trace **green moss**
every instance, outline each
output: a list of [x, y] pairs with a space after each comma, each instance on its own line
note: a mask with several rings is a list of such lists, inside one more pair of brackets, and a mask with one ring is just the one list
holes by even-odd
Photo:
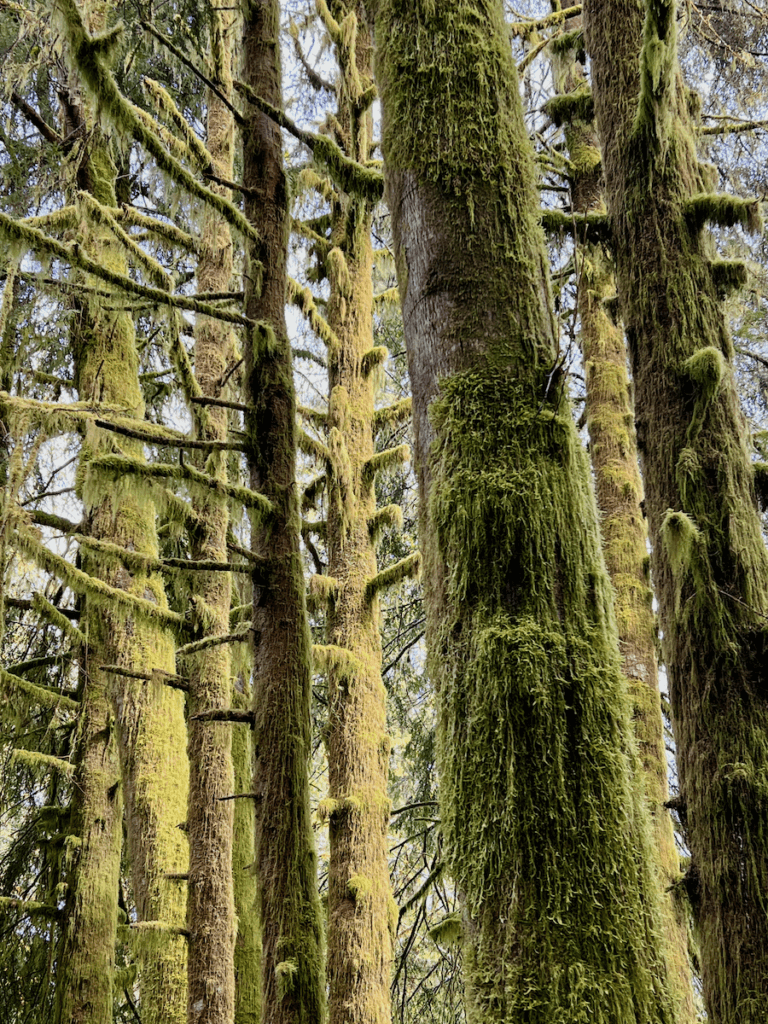
[[[591, 122], [594, 117], [594, 104], [591, 90], [587, 83], [583, 83], [571, 92], [557, 95], [548, 100], [544, 107], [545, 111], [557, 127], [576, 121]], [[573, 159], [572, 153], [568, 156]]]
[[762, 233], [763, 225], [759, 199], [745, 199], [728, 194], [698, 193], [685, 200], [684, 209], [685, 216], [691, 228], [698, 231], [708, 222], [726, 227], [741, 226], [753, 234]]
[[437, 944], [450, 946], [459, 945], [463, 938], [464, 929], [460, 913], [455, 913], [447, 916], [429, 930], [429, 936]]
[[701, 534], [698, 528], [691, 518], [683, 512], [668, 509], [662, 520], [661, 535], [673, 571], [677, 576], [690, 569], [696, 546], [701, 541]]
[[[439, 724], [442, 820], [448, 860], [476, 929], [467, 955], [473, 1019], [550, 1021], [586, 1005], [593, 1021], [665, 1020], [670, 1012], [663, 991], [663, 967], [654, 943], [645, 941], [656, 926], [641, 796], [631, 783], [634, 756], [624, 683], [617, 660], [610, 587], [602, 565], [587, 472], [568, 411], [555, 412], [506, 377], [486, 370], [461, 374], [443, 382], [440, 399], [433, 405], [435, 486], [429, 507], [447, 572], [443, 602], [431, 611], [438, 619], [437, 651], [429, 661], [443, 698]], [[489, 920], [498, 905], [511, 908], [501, 936]], [[503, 995], [496, 984], [500, 943], [505, 951], [506, 980]]]
[[745, 286], [749, 278], [749, 272], [745, 263], [740, 260], [713, 260], [710, 264], [710, 270], [719, 298], [724, 299]]

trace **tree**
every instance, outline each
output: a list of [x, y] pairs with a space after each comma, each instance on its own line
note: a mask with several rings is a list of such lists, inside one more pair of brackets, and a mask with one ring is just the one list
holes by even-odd
[[733, 381], [733, 347], [723, 317], [721, 298], [746, 280], [743, 264], [714, 259], [705, 229], [706, 222], [758, 227], [758, 202], [713, 193], [709, 171], [697, 161], [691, 110], [696, 107], [681, 78], [677, 61], [676, 8], [649, 2], [644, 20], [637, 6], [588, 3], [585, 14], [586, 43], [592, 59], [595, 106], [603, 150], [609, 212], [617, 263], [618, 288], [634, 372], [638, 439], [643, 465], [655, 587], [659, 602], [679, 763], [681, 800], [692, 857], [687, 882], [699, 935], [705, 1001], [712, 1021], [762, 1021], [768, 1007], [768, 919], [762, 906], [768, 867], [761, 838], [768, 809], [760, 774], [765, 763], [768, 722], [763, 680], [765, 668], [766, 554], [757, 513], [749, 442]]
[[656, 654], [656, 626], [647, 555], [647, 532], [642, 509], [643, 494], [634, 427], [634, 408], [623, 329], [611, 319], [610, 308], [615, 302], [614, 262], [604, 239], [599, 238], [605, 212], [600, 148], [594, 121], [594, 109], [579, 51], [584, 42], [579, 18], [565, 23], [550, 44], [555, 94], [546, 109], [556, 124], [564, 126], [570, 209], [554, 219], [573, 233], [575, 247], [576, 304], [580, 325], [579, 340], [584, 367], [586, 395], [585, 414], [606, 565], [613, 585], [622, 667], [632, 702], [632, 721], [640, 757], [656, 867], [662, 891], [662, 918], [666, 938], [665, 953], [678, 1022], [693, 1021], [695, 1014], [689, 946], [689, 911], [680, 893], [680, 862], [671, 819], [665, 808], [670, 797]]
[[[441, 816], [449, 867], [464, 898], [464, 953], [469, 1019], [516, 1019], [669, 1020], [671, 1012], [658, 945], [655, 882], [650, 871], [641, 796], [632, 784], [633, 752], [611, 608], [588, 473], [564, 396], [528, 145], [500, 4], [462, 1], [441, 6], [385, 0], [376, 6], [379, 75], [384, 115], [384, 154], [412, 383], [427, 591], [429, 658], [440, 701]], [[629, 971], [616, 966], [628, 947], [633, 949]]]
[[[286, 250], [289, 225], [288, 191], [282, 161], [280, 127], [251, 101], [243, 141], [243, 179], [246, 214], [259, 239], [250, 243], [246, 268], [245, 312], [251, 322], [246, 335], [246, 448], [251, 488], [269, 503], [268, 515], [254, 516], [252, 544], [262, 572], [254, 582], [253, 619], [254, 653], [253, 710], [255, 726], [256, 859], [262, 938], [262, 1020], [275, 1024], [322, 1020], [325, 1010], [324, 939], [316, 881], [316, 862], [310, 818], [308, 767], [310, 751], [311, 643], [306, 613], [304, 576], [300, 548], [300, 510], [295, 470], [296, 412], [290, 345], [285, 324]], [[281, 108], [279, 6], [276, 0], [249, 0], [244, 10], [243, 56], [249, 97], [265, 100], [275, 111]]]

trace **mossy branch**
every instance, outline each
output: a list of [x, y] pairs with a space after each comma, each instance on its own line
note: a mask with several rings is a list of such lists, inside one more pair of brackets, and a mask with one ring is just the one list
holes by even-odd
[[46, 770], [53, 770], [69, 777], [74, 775], [76, 767], [72, 762], [67, 761], [62, 758], [30, 750], [17, 749], [11, 752], [11, 760], [17, 762], [33, 769]]
[[327, 136], [318, 134], [301, 129], [282, 111], [261, 98], [245, 83], [235, 81], [235, 87], [246, 99], [310, 149], [314, 156], [327, 170], [332, 179], [345, 193], [357, 195], [371, 203], [378, 203], [383, 197], [383, 176], [381, 172], [367, 167], [349, 158], [337, 144]]
[[296, 435], [298, 448], [305, 454], [321, 462], [327, 462], [330, 458], [330, 453], [327, 447], [319, 440], [313, 437], [306, 431], [301, 428], [297, 428]]
[[155, 669], [151, 672], [145, 672], [111, 664], [105, 664], [99, 667], [104, 672], [147, 682], [156, 682], [185, 692], [189, 692], [189, 680], [185, 677], [170, 673], [163, 670]]
[[247, 642], [250, 636], [250, 627], [249, 629], [232, 633], [209, 637], [190, 643], [178, 648], [177, 652], [177, 657], [186, 657], [200, 652], [216, 646], [232, 643]]
[[554, 11], [550, 14], [540, 19], [520, 21], [509, 24], [508, 29], [512, 37], [528, 38], [533, 33], [563, 24], [567, 19], [582, 14], [582, 5], [574, 5], [563, 9]]
[[253, 729], [255, 722], [255, 716], [253, 711], [243, 709], [223, 708], [212, 708], [200, 712], [190, 716], [190, 721], [197, 721], [205, 723], [229, 723], [236, 724], [241, 723], [250, 725]]
[[329, 604], [337, 600], [341, 590], [340, 582], [332, 576], [314, 574], [309, 578], [308, 589], [308, 606], [313, 610], [325, 610]]
[[30, 521], [37, 525], [48, 527], [64, 534], [71, 534], [79, 531], [80, 525], [55, 514], [36, 509], [28, 513]]
[[[735, 133], [745, 131], [751, 131], [768, 128], [768, 120], [751, 120], [739, 121], [730, 117], [726, 114], [723, 122], [717, 125], [701, 126], [697, 128], [697, 134], [704, 136], [714, 136]], [[713, 117], [716, 115], [705, 115], [708, 117]]]
[[13, 244], [21, 243], [33, 250], [56, 256], [76, 267], [126, 292], [140, 296], [155, 304], [174, 307], [198, 313], [239, 326], [252, 327], [252, 321], [240, 314], [184, 296], [174, 295], [161, 289], [135, 282], [129, 277], [111, 270], [89, 257], [78, 242], [65, 244], [35, 228], [23, 224], [0, 212], [0, 232]]
[[370, 349], [363, 354], [361, 358], [361, 371], [364, 376], [368, 376], [377, 368], [385, 363], [389, 353], [388, 349], [384, 346], [377, 346]]
[[79, 192], [77, 198], [78, 204], [92, 222], [108, 229], [121, 244], [137, 264], [143, 268], [149, 278], [164, 291], [170, 291], [172, 287], [172, 279], [161, 265], [138, 245], [132, 237], [127, 234], [117, 221], [111, 210], [101, 204], [89, 192]]
[[141, 615], [156, 624], [177, 629], [182, 626], [184, 621], [182, 616], [167, 609], [161, 608], [151, 601], [136, 596], [93, 577], [74, 566], [65, 559], [49, 550], [23, 526], [18, 524], [16, 534], [17, 545], [44, 570], [64, 581], [73, 591], [85, 595], [96, 604], [113, 608], [118, 608], [130, 614]]
[[115, 219], [121, 220], [127, 226], [140, 228], [146, 233], [155, 235], [176, 246], [192, 253], [196, 253], [199, 245], [193, 236], [172, 224], [144, 214], [123, 203], [122, 209], [113, 212]]
[[[330, 351], [340, 351], [340, 343], [338, 337], [320, 313], [318, 309], [311, 291], [308, 287], [302, 287], [295, 279], [288, 277], [287, 282], [288, 301], [301, 310], [314, 332], [326, 345]], [[316, 361], [314, 354], [309, 353], [305, 357]]]
[[544, 230], [549, 233], [566, 233], [576, 237], [579, 241], [604, 242], [610, 241], [610, 225], [606, 214], [591, 212], [586, 214], [550, 209], [542, 209], [541, 214], [541, 220]]
[[224, 92], [190, 60], [186, 56], [181, 50], [172, 43], [170, 39], [149, 22], [144, 20], [140, 22], [141, 27], [156, 39], [199, 79], [221, 100], [231, 113], [236, 124], [242, 128], [247, 126], [247, 122], [240, 111], [234, 106]]
[[590, 123], [594, 120], [594, 103], [591, 90], [588, 85], [584, 84], [570, 92], [554, 96], [544, 105], [544, 110], [547, 115], [557, 127], [579, 121]]
[[67, 611], [63, 611], [46, 599], [42, 593], [38, 592], [33, 595], [31, 606], [36, 613], [44, 618], [61, 631], [63, 635], [68, 637], [76, 647], [85, 647], [87, 643], [87, 636], [71, 622]]
[[409, 460], [411, 455], [410, 447], [407, 443], [399, 446], [376, 453], [364, 463], [364, 473], [366, 478], [371, 482], [377, 473], [405, 463]]
[[297, 405], [297, 412], [302, 418], [312, 423], [319, 428], [326, 428], [328, 419], [327, 413], [320, 410], [316, 410], [302, 405]]
[[164, 114], [166, 119], [181, 133], [183, 143], [188, 157], [192, 159], [203, 172], [213, 171], [215, 164], [213, 157], [179, 110], [169, 93], [156, 81], [148, 77], [144, 77], [141, 82], [155, 104], [156, 109], [160, 115]]
[[358, 657], [346, 648], [335, 645], [323, 645], [315, 644], [312, 648], [313, 668], [316, 673], [327, 675], [332, 672], [336, 674], [341, 678], [350, 678], [359, 673], [363, 668], [362, 663]]
[[98, 102], [101, 110], [125, 133], [132, 135], [156, 161], [159, 169], [195, 197], [214, 209], [233, 227], [244, 236], [258, 242], [258, 235], [238, 208], [219, 194], [200, 184], [164, 147], [138, 116], [132, 104], [121, 94], [113, 77], [98, 55], [98, 44], [85, 28], [76, 0], [59, 0], [57, 7], [63, 18], [63, 24], [73, 60], [85, 83]]
[[244, 451], [244, 446], [241, 442], [229, 441], [212, 441], [191, 439], [180, 433], [154, 424], [150, 426], [138, 425], [142, 421], [134, 421], [135, 425], [129, 426], [125, 423], [95, 419], [96, 426], [145, 443], [164, 446], [207, 451]]
[[709, 265], [712, 278], [720, 298], [724, 299], [747, 285], [749, 278], [749, 273], [746, 263], [741, 260], [722, 260], [712, 260]]
[[400, 301], [399, 288], [396, 286], [387, 289], [374, 295], [374, 302], [375, 306], [399, 306]]
[[73, 539], [77, 540], [83, 548], [90, 548], [99, 552], [108, 558], [119, 561], [132, 572], [148, 573], [170, 571], [241, 572], [250, 574], [252, 570], [251, 566], [240, 563], [222, 562], [212, 560], [181, 558], [156, 558], [133, 551], [116, 544], [81, 534], [74, 534]]
[[764, 228], [759, 199], [745, 199], [727, 194], [701, 193], [690, 197], [684, 204], [684, 216], [692, 230], [699, 231], [707, 222], [726, 227], [741, 226], [751, 234], [760, 234]]
[[150, 479], [167, 479], [186, 480], [208, 488], [233, 499], [265, 518], [272, 514], [272, 503], [262, 495], [243, 487], [228, 484], [219, 479], [197, 470], [182, 461], [177, 465], [157, 463], [146, 463], [138, 459], [134, 459], [124, 456], [112, 455], [93, 459], [90, 464], [93, 468], [105, 470], [118, 476], [131, 473]]
[[80, 712], [80, 702], [64, 695], [52, 687], [43, 687], [32, 683], [27, 680], [0, 667], [0, 681], [7, 699], [12, 699], [19, 694], [41, 706], [53, 710], [59, 709]]
[[193, 404], [201, 406], [212, 406], [235, 410], [245, 413], [252, 411], [252, 407], [246, 404], [228, 400], [206, 396], [193, 396], [190, 400]]
[[36, 901], [32, 901], [3, 896], [0, 896], [0, 910], [11, 911], [17, 911], [23, 915], [32, 917], [37, 916], [52, 918], [57, 918], [59, 914], [57, 907]]
[[421, 567], [421, 557], [419, 552], [414, 552], [380, 572], [366, 583], [366, 598], [371, 601], [381, 590], [398, 584], [407, 578], [414, 578], [419, 574]]
[[384, 529], [391, 527], [401, 530], [403, 523], [403, 517], [402, 508], [396, 504], [391, 504], [377, 509], [375, 513], [368, 519], [368, 529], [372, 540], [375, 544], [380, 537]]
[[324, 472], [315, 476], [305, 485], [302, 496], [302, 508], [306, 510], [314, 507], [318, 497], [325, 489], [327, 485], [327, 474]]
[[375, 410], [373, 417], [373, 427], [374, 433], [385, 428], [391, 428], [403, 423], [410, 417], [412, 410], [412, 401], [410, 396], [390, 405]]

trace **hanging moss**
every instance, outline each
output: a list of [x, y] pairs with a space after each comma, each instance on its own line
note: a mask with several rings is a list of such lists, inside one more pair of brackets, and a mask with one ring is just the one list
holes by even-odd
[[[668, 1020], [670, 1011], [658, 986], [663, 974], [655, 949], [646, 944], [647, 929], [658, 925], [640, 912], [650, 883], [642, 858], [645, 822], [640, 795], [628, 780], [634, 756], [623, 682], [616, 658], [610, 589], [600, 560], [587, 478], [569, 414], [540, 408], [520, 386], [488, 371], [459, 374], [446, 383], [432, 413], [438, 440], [433, 451], [433, 470], [440, 483], [431, 497], [432, 519], [449, 571], [436, 648], [456, 651], [457, 661], [432, 662], [441, 686], [442, 823], [452, 871], [466, 898], [466, 913], [483, 928], [469, 953], [475, 1014], [482, 1005], [486, 1019], [566, 1020], [567, 1007], [588, 1006], [591, 1020]], [[502, 905], [509, 917], [501, 936], [493, 938], [485, 917]], [[502, 997], [495, 985], [500, 948], [506, 949], [508, 980]], [[623, 950], [631, 948], [629, 973]]]
[[694, 230], [700, 230], [707, 222], [726, 227], [741, 226], [753, 234], [762, 233], [763, 225], [759, 199], [744, 199], [728, 194], [700, 193], [687, 198], [684, 203], [684, 216]]

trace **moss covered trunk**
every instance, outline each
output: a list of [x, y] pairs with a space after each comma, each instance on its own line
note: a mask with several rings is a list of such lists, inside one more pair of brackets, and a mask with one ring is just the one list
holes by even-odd
[[[340, 194], [332, 207], [331, 251], [326, 261], [330, 287], [327, 318], [336, 340], [328, 346], [329, 388], [328, 423], [329, 472], [327, 516], [328, 571], [335, 588], [327, 607], [327, 642], [345, 651], [344, 657], [330, 662], [328, 676], [329, 831], [330, 835], [328, 962], [330, 1024], [388, 1024], [390, 1017], [390, 978], [392, 954], [390, 927], [391, 899], [387, 858], [389, 740], [386, 730], [386, 694], [381, 678], [382, 661], [377, 595], [367, 586], [377, 573], [376, 549], [369, 523], [376, 509], [374, 478], [366, 464], [374, 453], [374, 367], [363, 358], [373, 345], [372, 312], [372, 203], [354, 195]], [[352, 159], [364, 164], [370, 147], [371, 114], [359, 110], [363, 92], [372, 82], [372, 37], [358, 4], [338, 2], [330, 5], [333, 18], [348, 27], [337, 34], [339, 143]]]
[[[576, 246], [577, 304], [586, 386], [586, 415], [606, 566], [613, 585], [622, 666], [632, 701], [634, 730], [639, 750], [659, 882], [663, 896], [661, 908], [666, 939], [665, 952], [678, 1024], [692, 1024], [695, 1018], [689, 944], [689, 914], [679, 886], [680, 864], [671, 818], [665, 805], [669, 798], [666, 755], [656, 656], [656, 624], [649, 579], [646, 526], [642, 510], [643, 495], [634, 425], [634, 403], [628, 373], [628, 356], [622, 328], [613, 321], [605, 305], [616, 297], [613, 260], [600, 243], [585, 242]], [[586, 80], [573, 48], [552, 57], [553, 76], [559, 97], [557, 118], [565, 120], [565, 138], [572, 209], [578, 214], [604, 213], [601, 156], [593, 116], [583, 117]], [[577, 26], [576, 18], [564, 27], [571, 30]]]
[[[62, 946], [56, 982], [56, 1024], [111, 1024], [113, 1012], [113, 982], [118, 911], [118, 891], [122, 843], [122, 791], [116, 737], [112, 726], [113, 716], [110, 685], [104, 674], [86, 662], [76, 749], [78, 762], [74, 783], [69, 851], [71, 870], [65, 904]], [[91, 650], [96, 660], [107, 654], [94, 637]], [[90, 623], [87, 614], [82, 621], [87, 627]]]
[[703, 221], [754, 223], [756, 209], [743, 201], [707, 195], [706, 171], [696, 163], [689, 97], [677, 67], [675, 5], [648, 4], [644, 28], [641, 4], [591, 1], [586, 10], [587, 43], [592, 59], [596, 113], [603, 146], [608, 203], [616, 253], [619, 292], [635, 380], [637, 431], [643, 467], [655, 589], [658, 597], [678, 756], [682, 811], [692, 858], [687, 881], [699, 935], [705, 1002], [713, 1024], [755, 1024], [768, 1016], [768, 861], [764, 840], [768, 827], [768, 790], [764, 781], [768, 750], [768, 702], [765, 616], [768, 611], [768, 557], [761, 537], [746, 428], [739, 407], [731, 366], [732, 348], [719, 300], [725, 287], [739, 278], [739, 268], [713, 260]]
[[[246, 346], [247, 399], [246, 440], [251, 487], [273, 502], [270, 516], [254, 523], [252, 545], [263, 560], [263, 575], [254, 580], [253, 621], [254, 658], [253, 705], [255, 720], [256, 864], [262, 932], [262, 1020], [271, 1024], [296, 1024], [322, 1021], [324, 1013], [323, 931], [316, 881], [316, 859], [310, 818], [308, 764], [310, 751], [311, 645], [306, 610], [300, 539], [300, 510], [295, 474], [296, 413], [290, 346], [285, 323], [286, 259], [289, 219], [287, 184], [283, 169], [280, 130], [263, 114], [252, 108], [244, 135], [243, 175], [246, 192], [245, 212], [262, 240], [250, 248], [246, 279], [246, 314], [257, 324], [249, 333]], [[244, 77], [253, 90], [277, 108], [281, 105], [278, 3], [274, 0], [248, 0], [244, 5]]]
[[[92, 726], [103, 733], [90, 736], [93, 757], [116, 724], [122, 770], [130, 866], [138, 920], [133, 926], [140, 971], [142, 1024], [184, 1024], [186, 993], [184, 940], [177, 934], [185, 918], [185, 893], [165, 875], [187, 871], [186, 838], [177, 826], [185, 819], [187, 788], [186, 736], [182, 695], [159, 684], [142, 682], [116, 673], [111, 676], [112, 714], [104, 721], [107, 688], [99, 665], [121, 666], [134, 673], [175, 672], [175, 644], [162, 614], [167, 607], [162, 581], [157, 574], [130, 570], [121, 561], [101, 556], [85, 544], [82, 553], [83, 568], [95, 577], [144, 601], [143, 605], [119, 608], [88, 592], [84, 603], [89, 632], [89, 671], [98, 687], [99, 713]], [[143, 419], [144, 407], [139, 381], [134, 326], [129, 314], [107, 310], [98, 298], [86, 295], [77, 306], [72, 339], [76, 386], [80, 399], [122, 409], [122, 415]], [[78, 490], [83, 502], [88, 533], [95, 539], [156, 559], [158, 554], [154, 504], [130, 480], [116, 481], [98, 465], [99, 456], [117, 451], [140, 457], [141, 446], [128, 440], [117, 444], [113, 433], [87, 426], [78, 471]], [[82, 244], [104, 267], [125, 274], [127, 265], [121, 242], [93, 215], [97, 207], [116, 208], [115, 171], [107, 137], [91, 125], [86, 158], [80, 161], [77, 183], [81, 191]], [[95, 892], [87, 887], [82, 895], [91, 902], [99, 892], [104, 899], [115, 900], [119, 866], [119, 842], [116, 837], [106, 845], [102, 862], [89, 854], [88, 862], [111, 880], [101, 879]], [[88, 30], [97, 34], [111, 21], [111, 4], [93, 2], [84, 9]], [[73, 91], [63, 97], [65, 116], [86, 123], [86, 109]], [[83, 28], [67, 23], [69, 46], [76, 51], [83, 45]], [[100, 776], [99, 783], [114, 802], [119, 786]], [[83, 957], [100, 958], [105, 955], [100, 943], [82, 950]], [[100, 835], [99, 819], [85, 830]], [[112, 908], [101, 913], [111, 921]], [[116, 821], [112, 809], [105, 822]], [[96, 805], [110, 806], [100, 797]], [[112, 973], [105, 970], [102, 985]]]
[[641, 790], [631, 776], [636, 766], [625, 682], [620, 670], [610, 584], [605, 571], [587, 458], [579, 444], [563, 387], [530, 152], [500, 1], [463, 0], [437, 5], [426, 0], [381, 0], [377, 5], [378, 72], [383, 101], [385, 162], [412, 384], [428, 605], [428, 667], [439, 692], [439, 750], [441, 817], [448, 863], [464, 903], [464, 961], [469, 1021], [657, 1023], [672, 1020], [659, 928], [656, 889]]
[[[188, 834], [190, 855], [187, 911], [188, 945], [188, 1024], [233, 1024], [235, 1004], [234, 950], [236, 929], [233, 880], [233, 801], [225, 799], [233, 794], [234, 776], [231, 749], [231, 731], [244, 726], [194, 720], [195, 713], [231, 707], [231, 660], [229, 644], [217, 644], [191, 656], [188, 668], [190, 714], [188, 748], [190, 771]], [[198, 286], [201, 292], [220, 293], [230, 290], [233, 267], [233, 246], [230, 228], [214, 210], [205, 209], [197, 271]], [[201, 316], [195, 328], [195, 374], [203, 396], [218, 398], [233, 351], [232, 331], [227, 324]], [[196, 572], [192, 574], [191, 600], [194, 627], [203, 637], [228, 634], [231, 597], [231, 574], [222, 572]], [[208, 491], [193, 495], [192, 505], [198, 521], [191, 544], [194, 559], [227, 562], [228, 502], [226, 496]], [[225, 180], [233, 179], [234, 129], [232, 114], [222, 99], [210, 89], [207, 94], [207, 148], [214, 162], [214, 172]], [[232, 47], [237, 23], [232, 11], [211, 10], [211, 53], [215, 83], [225, 96], [232, 95]], [[228, 414], [225, 408], [212, 406], [195, 407], [196, 434], [205, 440], [222, 441], [228, 437]], [[227, 462], [225, 452], [212, 452], [202, 470], [227, 482]], [[213, 184], [224, 195], [229, 191]]]

